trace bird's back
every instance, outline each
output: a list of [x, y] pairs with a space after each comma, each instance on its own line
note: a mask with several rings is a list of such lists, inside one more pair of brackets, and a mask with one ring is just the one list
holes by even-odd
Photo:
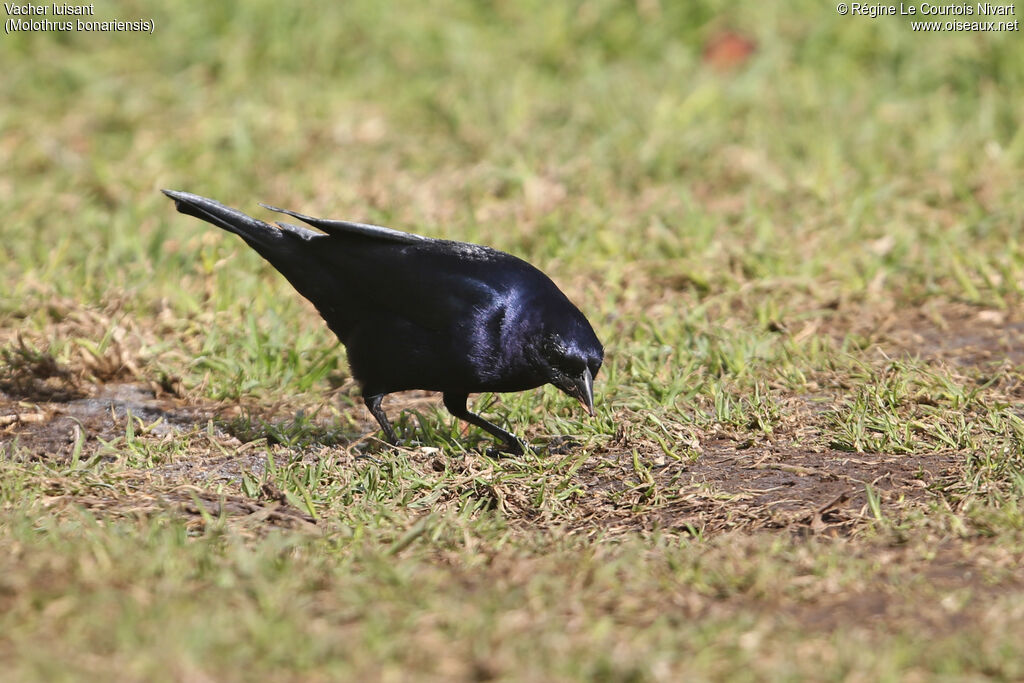
[[513, 256], [487, 247], [443, 240], [427, 240], [414, 244], [397, 244], [334, 235], [312, 240], [308, 247], [320, 273], [302, 293], [313, 302], [340, 339], [347, 344], [362, 327], [393, 318], [403, 320], [409, 329], [417, 329], [447, 343], [469, 345], [478, 354], [493, 354], [516, 321], [529, 315], [531, 300], [538, 298], [561, 300], [570, 305], [550, 279], [533, 266]]
[[334, 234], [314, 238], [306, 244], [308, 262], [316, 267], [303, 270], [301, 282], [288, 278], [316, 307], [346, 348], [356, 378], [382, 377], [380, 392], [417, 388], [442, 391], [464, 388], [469, 391], [515, 391], [539, 385], [524, 354], [524, 343], [536, 330], [541, 314], [569, 317], [581, 314], [546, 275], [522, 259], [490, 248], [466, 243], [425, 238], [408, 244], [369, 238], [362, 235]]

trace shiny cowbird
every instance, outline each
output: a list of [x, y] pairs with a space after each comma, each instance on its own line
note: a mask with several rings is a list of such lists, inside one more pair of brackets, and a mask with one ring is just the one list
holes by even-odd
[[550, 383], [578, 401], [593, 416], [593, 381], [603, 362], [603, 348], [588, 320], [544, 273], [521, 259], [485, 246], [430, 238], [367, 224], [320, 219], [264, 205], [267, 209], [293, 217], [321, 231], [286, 223], [268, 224], [207, 198], [184, 192], [164, 190], [181, 213], [194, 216], [239, 236], [269, 262], [315, 307], [346, 348], [352, 373], [361, 386], [364, 401], [391, 443], [398, 442], [381, 404], [387, 393], [417, 389], [442, 392], [444, 404], [453, 415], [485, 430], [503, 442], [503, 450], [522, 455], [524, 449], [516, 436], [466, 409], [469, 393], [523, 391]]

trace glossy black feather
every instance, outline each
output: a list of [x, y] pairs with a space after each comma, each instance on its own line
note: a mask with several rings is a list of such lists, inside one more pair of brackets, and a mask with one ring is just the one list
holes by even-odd
[[600, 368], [604, 352], [589, 322], [545, 274], [521, 259], [485, 246], [434, 239], [367, 224], [319, 219], [268, 206], [320, 229], [323, 233], [285, 223], [270, 225], [198, 195], [164, 190], [182, 213], [195, 216], [240, 236], [284, 275], [301, 294], [311, 301], [347, 349], [353, 376], [359, 381], [368, 404], [389, 437], [394, 436], [379, 406], [379, 397], [398, 390], [421, 389], [445, 392], [447, 404], [456, 414], [500, 436], [514, 452], [519, 450], [514, 437], [476, 416], [452, 407], [470, 393], [484, 391], [521, 391], [551, 382], [592, 407], [591, 389], [585, 387]]

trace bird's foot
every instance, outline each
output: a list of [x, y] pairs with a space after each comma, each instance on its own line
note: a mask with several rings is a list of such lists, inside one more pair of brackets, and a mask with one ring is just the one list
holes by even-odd
[[384, 449], [391, 447], [391, 444], [376, 438], [371, 438], [357, 445], [355, 451], [354, 462], [368, 462], [377, 465], [382, 465], [384, 461], [377, 457]]
[[512, 457], [518, 457], [522, 455], [522, 453], [514, 453], [503, 447], [487, 447], [483, 452], [488, 458], [497, 459]]
[[517, 440], [514, 442], [509, 442], [486, 448], [484, 452], [487, 456], [492, 458], [519, 457], [524, 455], [528, 451], [533, 454], [538, 454], [539, 450], [531, 446], [525, 446]]
[[546, 447], [548, 452], [553, 455], [561, 455], [569, 453], [581, 446], [581, 442], [570, 436], [554, 436], [548, 442]]

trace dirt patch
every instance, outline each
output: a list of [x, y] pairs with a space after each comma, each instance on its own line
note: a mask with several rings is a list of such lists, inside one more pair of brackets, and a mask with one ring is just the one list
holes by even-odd
[[[734, 531], [770, 530], [801, 534], [847, 535], [879, 516], [900, 516], [913, 506], [936, 500], [936, 489], [957, 475], [960, 457], [952, 453], [892, 456], [855, 454], [816, 447], [796, 430], [788, 438], [754, 444], [721, 437], [701, 442], [699, 458], [678, 460], [664, 455], [655, 444], [616, 441], [592, 454], [572, 476], [576, 491], [566, 513], [545, 521], [535, 508], [531, 476], [510, 477], [498, 472], [489, 458], [471, 454], [459, 460], [438, 457], [434, 448], [410, 452], [425, 480], [441, 482], [449, 466], [465, 474], [444, 483], [452, 501], [465, 494], [488, 499], [515, 524], [534, 526], [551, 522], [588, 535], [596, 530], [612, 534], [658, 529], [705, 535]], [[315, 522], [280, 498], [281, 509], [271, 509], [259, 497], [243, 496], [242, 480], [263, 481], [273, 429], [288, 431], [289, 422], [267, 423], [266, 433], [242, 435], [230, 427], [239, 407], [202, 404], [157, 395], [152, 387], [138, 383], [94, 385], [87, 398], [31, 403], [0, 394], [0, 451], [53, 464], [124, 458], [129, 420], [146, 425], [145, 438], [162, 443], [189, 441], [188, 451], [163, 460], [128, 465], [124, 488], [119, 493], [103, 487], [55, 491], [48, 505], [75, 505], [106, 514], [139, 515], [173, 508], [201, 525], [220, 516], [290, 528]], [[373, 427], [367, 420], [364, 434], [343, 433], [328, 425], [309, 430], [313, 443], [288, 449], [306, 460], [330, 456], [353, 465], [364, 456], [387, 461], [388, 449], [372, 444]], [[541, 448], [540, 457], [556, 459], [579, 451], [579, 443], [557, 437]], [[390, 411], [424, 407], [432, 398], [416, 393], [390, 403]]]
[[911, 504], [934, 499], [933, 486], [956, 476], [959, 458], [953, 453], [887, 457], [794, 447], [790, 444], [773, 444], [742, 448], [728, 441], [705, 443], [702, 457], [683, 463], [663, 457], [655, 458], [648, 472], [638, 475], [632, 453], [608, 452], [581, 467], [580, 476], [590, 514], [582, 522], [613, 528], [660, 528], [704, 534], [735, 530], [773, 529], [844, 536], [879, 512], [885, 516], [888, 503], [899, 503], [899, 515]]
[[[140, 518], [168, 512], [185, 516], [187, 527], [200, 529], [229, 517], [237, 528], [279, 527], [295, 529], [311, 529], [317, 520], [294, 507], [280, 491], [265, 485], [256, 498], [207, 489], [225, 481], [237, 487], [243, 472], [262, 473], [266, 457], [240, 452], [218, 457], [205, 448], [203, 452], [168, 463], [104, 474], [102, 480], [88, 476], [48, 479], [40, 483], [47, 494], [39, 503], [50, 510], [83, 509], [107, 517]], [[129, 419], [145, 424], [146, 438], [163, 440], [178, 439], [207, 425], [216, 414], [216, 406], [187, 405], [178, 399], [157, 398], [155, 390], [142, 384], [77, 385], [75, 394], [59, 394], [66, 399], [32, 403], [0, 392], [0, 453], [63, 467], [77, 461], [116, 460], [115, 449], [104, 450], [103, 446], [124, 438]], [[227, 444], [240, 444], [222, 429], [213, 428], [213, 438]]]
[[18, 339], [17, 343], [0, 349], [0, 392], [25, 400], [34, 401], [66, 401], [86, 396], [86, 392], [77, 377], [69, 370], [59, 365], [52, 356], [26, 345], [22, 339]]
[[80, 456], [87, 457], [97, 444], [110, 441], [125, 433], [125, 424], [130, 416], [146, 422], [151, 433], [162, 436], [192, 428], [197, 422], [210, 414], [209, 410], [197, 409], [169, 399], [157, 399], [153, 390], [141, 384], [106, 384], [87, 387], [78, 383], [75, 394], [61, 394], [61, 400], [33, 401], [23, 396], [0, 393], [0, 449], [17, 443], [20, 451], [32, 457], [57, 462], [67, 461], [80, 443]]

